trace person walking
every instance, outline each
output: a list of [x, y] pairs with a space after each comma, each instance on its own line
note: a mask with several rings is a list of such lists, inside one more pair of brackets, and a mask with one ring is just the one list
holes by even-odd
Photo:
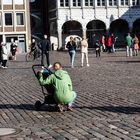
[[127, 42], [126, 51], [126, 55], [127, 57], [131, 56], [132, 58], [132, 48], [134, 48], [130, 46], [134, 45], [132, 43], [132, 36], [131, 38], [130, 33], [128, 33], [126, 37], [126, 44]]
[[6, 64], [8, 59], [8, 53], [6, 43], [1, 42], [3, 43], [1, 43], [2, 49], [2, 63], [1, 67], [3, 68], [7, 68]]
[[100, 56], [98, 57], [100, 57], [101, 49], [101, 45], [99, 40], [96, 40], [95, 47], [96, 53], [96, 57]]
[[81, 51], [81, 57], [82, 55], [81, 60], [81, 65], [83, 68], [84, 58], [85, 57], [86, 57], [86, 61], [87, 67], [89, 67], [88, 54], [88, 43], [86, 38], [84, 37], [83, 37], [80, 43]]
[[103, 35], [101, 39], [101, 43], [103, 51], [104, 53], [106, 51], [105, 40], [105, 36]]
[[108, 53], [111, 53], [112, 45], [112, 41], [111, 36], [108, 36], [107, 43], [107, 47]]
[[111, 37], [112, 51], [114, 54], [116, 52], [115, 48], [115, 44], [117, 37], [114, 36], [114, 34], [112, 34]]
[[14, 39], [11, 40], [10, 51], [12, 55], [12, 60], [16, 60], [16, 57], [17, 45], [14, 41]]
[[74, 42], [73, 37], [70, 37], [70, 41], [67, 43], [66, 48], [67, 48], [69, 52], [70, 58], [71, 67], [74, 68], [74, 62], [75, 58], [76, 48], [77, 47], [75, 41]]
[[41, 65], [45, 66], [43, 65], [45, 64], [44, 61], [44, 57], [46, 57], [46, 60], [48, 68], [52, 67], [52, 66], [50, 63], [49, 53], [50, 49], [51, 44], [50, 46], [50, 41], [49, 41], [47, 36], [45, 33], [44, 38], [41, 42], [40, 44], [40, 48], [42, 53], [41, 54]]
[[134, 52], [134, 56], [137, 56], [138, 55], [139, 45], [138, 46], [139, 41], [136, 35], [135, 36], [133, 40], [133, 44]]

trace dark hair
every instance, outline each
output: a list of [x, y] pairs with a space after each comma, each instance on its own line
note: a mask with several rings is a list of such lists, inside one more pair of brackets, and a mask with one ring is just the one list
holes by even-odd
[[61, 68], [62, 66], [63, 65], [59, 62], [55, 62], [53, 65], [53, 68], [57, 63]]

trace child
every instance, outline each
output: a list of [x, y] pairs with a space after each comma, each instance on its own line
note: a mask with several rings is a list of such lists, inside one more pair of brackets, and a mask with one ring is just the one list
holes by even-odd
[[97, 58], [99, 56], [100, 58], [101, 47], [100, 49], [101, 46], [99, 40], [97, 40], [95, 44], [96, 56]]

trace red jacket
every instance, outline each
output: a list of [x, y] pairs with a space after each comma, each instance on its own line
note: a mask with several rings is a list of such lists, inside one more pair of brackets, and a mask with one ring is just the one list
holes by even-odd
[[111, 37], [108, 37], [107, 44], [108, 47], [111, 47], [112, 43], [112, 41]]

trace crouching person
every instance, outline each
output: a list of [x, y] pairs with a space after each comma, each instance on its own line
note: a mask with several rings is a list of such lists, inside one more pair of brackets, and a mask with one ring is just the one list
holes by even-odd
[[54, 90], [54, 93], [52, 94], [54, 99], [58, 106], [59, 111], [61, 112], [65, 110], [65, 109], [70, 110], [72, 110], [72, 104], [74, 101], [76, 97], [76, 93], [73, 90], [72, 83], [70, 77], [66, 71], [62, 70], [62, 68], [61, 63], [57, 62], [56, 63], [55, 62], [53, 66], [54, 70], [54, 73], [50, 75], [45, 79], [43, 79], [43, 76], [41, 72], [40, 74], [39, 81], [42, 86], [49, 86], [49, 85], [53, 86]]

